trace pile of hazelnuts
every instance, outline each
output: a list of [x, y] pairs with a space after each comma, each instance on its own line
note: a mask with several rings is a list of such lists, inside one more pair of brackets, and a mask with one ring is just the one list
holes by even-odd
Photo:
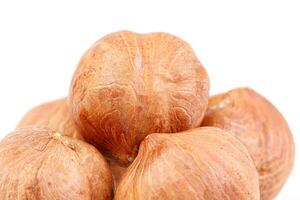
[[84, 53], [73, 76], [68, 97], [42, 104], [30, 110], [23, 118], [14, 131], [6, 136], [0, 143], [0, 200], [7, 200], [184, 200], [259, 200], [269, 200], [274, 198], [282, 188], [293, 168], [295, 149], [292, 134], [284, 117], [266, 98], [249, 88], [238, 88], [209, 97], [210, 84], [207, 72], [188, 43], [177, 37], [167, 33], [156, 33], [140, 34], [128, 31], [122, 31], [109, 34], [96, 42]]

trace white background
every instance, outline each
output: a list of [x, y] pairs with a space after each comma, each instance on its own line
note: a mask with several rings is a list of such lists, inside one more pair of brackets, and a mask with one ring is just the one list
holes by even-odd
[[[113, 1], [36, 1], [28, 0], [24, 1], [0, 0], [0, 138], [13, 130], [17, 122], [28, 109], [37, 104], [67, 95], [69, 85], [72, 74], [82, 54], [93, 42], [108, 33], [124, 29], [141, 32], [165, 31], [181, 37], [191, 44], [208, 71], [211, 81], [211, 94], [226, 91], [235, 87], [244, 86], [250, 86], [271, 100], [282, 112], [288, 121], [293, 132], [297, 148], [300, 144], [300, 94], [300, 76], [298, 72], [300, 65], [300, 5], [295, 1], [284, 0], [280, 1], [204, 1], [154, 1], [131, 0]], [[300, 199], [300, 168], [299, 164], [300, 158], [298, 152], [293, 173], [277, 199]]]

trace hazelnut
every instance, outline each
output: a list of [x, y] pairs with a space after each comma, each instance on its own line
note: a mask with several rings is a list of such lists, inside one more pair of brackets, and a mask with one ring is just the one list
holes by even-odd
[[173, 133], [199, 126], [206, 110], [208, 101], [209, 80], [206, 71], [197, 58], [189, 44], [177, 37], [166, 33], [139, 34], [127, 31], [122, 31], [107, 35], [95, 43], [83, 56], [74, 74], [70, 89], [70, 104], [75, 122], [83, 137], [90, 143], [96, 146], [100, 151], [126, 165], [133, 161], [137, 153], [139, 144], [148, 134], [155, 132]]
[[68, 105], [67, 104], [67, 98], [63, 98], [61, 99], [45, 103], [35, 107], [28, 111], [22, 119], [17, 126], [17, 128], [33, 127], [47, 127], [51, 129], [61, 133], [64, 135], [79, 139], [83, 139], [82, 137], [76, 129], [72, 118], [70, 114]]
[[27, 128], [18, 130], [5, 137], [0, 143], [0, 199], [11, 200], [41, 200], [55, 200], [110, 200], [112, 193], [112, 176], [107, 163], [100, 153], [92, 146], [82, 141], [68, 137], [48, 129], [36, 128]]
[[141, 144], [138, 155], [121, 179], [115, 195], [115, 200], [153, 200], [161, 199], [166, 200], [205, 200], [209, 199], [226, 200], [259, 200], [259, 188], [258, 175], [254, 164], [246, 148], [234, 137], [222, 130], [216, 128], [209, 127], [205, 128], [192, 129], [187, 131], [175, 134], [149, 134]]
[[209, 106], [202, 124], [202, 126], [213, 126], [221, 128], [227, 131], [238, 138], [247, 148], [255, 163], [260, 176], [260, 192], [262, 200], [269, 200], [273, 199], [283, 186], [292, 170], [294, 159], [294, 153], [295, 149], [292, 135], [290, 130], [286, 121], [279, 111], [265, 98], [251, 89], [247, 88], [237, 88], [223, 94], [221, 94], [211, 97], [209, 101]]

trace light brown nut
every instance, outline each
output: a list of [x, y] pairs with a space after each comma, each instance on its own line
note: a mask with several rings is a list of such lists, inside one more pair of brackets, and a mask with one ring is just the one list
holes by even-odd
[[107, 163], [100, 153], [92, 146], [82, 141], [65, 136], [47, 129], [33, 128], [28, 129], [20, 129], [12, 133], [3, 139], [0, 143], [0, 200], [7, 200], [75, 200], [110, 200], [112, 192], [112, 176]]
[[155, 132], [163, 132], [168, 133], [181, 131], [199, 126], [206, 110], [208, 99], [209, 81], [206, 71], [197, 58], [189, 44], [177, 37], [166, 33], [139, 34], [127, 31], [122, 31], [107, 35], [95, 43], [83, 56], [74, 75], [70, 90], [71, 107], [75, 122], [84, 138], [90, 143], [96, 146], [102, 152], [116, 159], [122, 164], [127, 165], [134, 160], [137, 153], [139, 143], [149, 134]]
[[194, 129], [175, 134], [149, 134], [141, 144], [138, 155], [135, 160], [130, 166], [122, 178], [115, 194], [115, 200], [185, 200], [183, 199], [195, 200], [259, 200], [259, 186], [258, 175], [254, 164], [246, 148], [234, 137], [220, 129], [210, 127]]
[[265, 98], [257, 93], [253, 90], [248, 88], [237, 88], [226, 93], [217, 95], [210, 98], [209, 105], [206, 115], [201, 126], [213, 126], [221, 128], [227, 131], [242, 141], [249, 151], [255, 163], [260, 176], [260, 191], [262, 200], [269, 200], [273, 199], [283, 186], [292, 170], [294, 159], [294, 141], [290, 130], [286, 121], [279, 111]]
[[17, 126], [17, 128], [34, 127], [47, 127], [51, 129], [61, 133], [64, 135], [83, 140], [82, 136], [79, 133], [76, 129], [75, 125], [71, 116], [67, 102], [67, 98], [63, 98], [57, 100], [45, 103], [42, 104], [33, 108], [24, 115], [24, 116]]

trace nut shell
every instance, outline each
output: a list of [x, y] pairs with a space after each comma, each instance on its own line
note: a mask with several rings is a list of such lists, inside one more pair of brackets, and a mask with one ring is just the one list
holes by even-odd
[[63, 98], [57, 100], [45, 103], [42, 104], [33, 108], [24, 115], [24, 116], [17, 126], [17, 128], [33, 127], [47, 127], [52, 130], [62, 133], [64, 135], [83, 140], [82, 136], [79, 133], [76, 129], [75, 125], [72, 118], [70, 114], [69, 108], [67, 104], [67, 98]]
[[110, 200], [112, 192], [112, 176], [107, 163], [100, 153], [92, 146], [82, 141], [65, 136], [47, 129], [33, 128], [27, 129], [20, 129], [12, 133], [3, 139], [0, 143], [0, 199], [7, 200], [55, 200]]
[[127, 31], [122, 31], [107, 35], [95, 43], [83, 56], [74, 74], [70, 89], [71, 106], [75, 122], [84, 138], [106, 154], [116, 159], [121, 163], [125, 165], [133, 161], [137, 153], [139, 143], [150, 133], [159, 132], [169, 133], [182, 131], [199, 126], [206, 110], [208, 99], [209, 81], [206, 71], [197, 58], [189, 44], [177, 37], [166, 33], [139, 34]]
[[130, 166], [122, 178], [115, 194], [115, 200], [153, 200], [181, 200], [185, 199], [194, 200], [220, 199], [225, 200], [259, 200], [259, 188], [258, 175], [254, 164], [247, 150], [239, 141], [229, 134], [220, 129], [210, 127], [204, 128], [192, 129], [181, 133], [173, 134], [149, 134], [141, 144], [139, 153], [135, 160]]
[[253, 90], [248, 88], [237, 88], [226, 93], [217, 95], [211, 98], [209, 102], [209, 107], [203, 121], [202, 126], [213, 126], [221, 128], [227, 131], [238, 138], [247, 148], [255, 163], [260, 176], [260, 191], [262, 200], [272, 200], [280, 190], [291, 172], [294, 161], [294, 144], [291, 132], [286, 121], [279, 111], [265, 98], [260, 95]]

